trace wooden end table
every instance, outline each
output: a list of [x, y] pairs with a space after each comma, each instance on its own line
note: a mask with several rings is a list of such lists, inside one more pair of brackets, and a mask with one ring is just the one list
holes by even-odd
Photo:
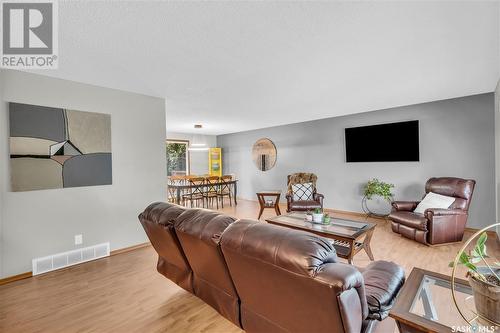
[[[468, 323], [463, 320], [456, 308], [452, 299], [451, 290], [451, 277], [449, 276], [414, 267], [411, 272], [403, 287], [400, 292], [396, 302], [390, 312], [389, 316], [394, 318], [401, 333], [432, 332], [441, 333], [457, 331], [458, 327], [462, 329], [469, 327]], [[466, 312], [466, 317], [473, 318], [471, 310], [475, 311], [474, 302], [472, 298], [472, 290], [467, 280], [459, 279], [455, 279], [455, 289], [457, 298], [457, 302], [461, 305], [461, 309]], [[479, 330], [475, 332], [483, 332]]]
[[[279, 207], [279, 203], [281, 192], [282, 191], [277, 191], [274, 190], [270, 191], [264, 191], [258, 192], [256, 193], [260, 206], [260, 211], [258, 217], [259, 220], [265, 208], [274, 208], [275, 211], [277, 215], [281, 215], [281, 212]], [[266, 202], [266, 197], [272, 197], [272, 203], [267, 201]]]

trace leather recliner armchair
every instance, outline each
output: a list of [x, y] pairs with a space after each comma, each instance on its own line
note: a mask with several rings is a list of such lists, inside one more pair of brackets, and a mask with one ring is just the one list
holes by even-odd
[[[308, 211], [313, 210], [317, 208], [322, 209], [324, 196], [321, 194], [317, 193], [316, 186], [317, 176], [312, 173], [295, 173], [287, 176], [287, 192], [286, 196], [287, 202], [287, 212], [296, 211]], [[312, 183], [313, 188], [312, 197], [311, 199], [294, 200], [294, 194], [292, 189], [292, 185], [299, 184], [303, 184], [306, 183]]]
[[442, 177], [440, 178], [430, 178], [427, 182], [425, 188], [426, 194], [430, 192], [452, 197], [456, 197], [454, 203], [447, 209], [438, 209], [430, 208], [425, 210], [424, 214], [415, 213], [412, 211], [416, 208], [420, 201], [396, 201], [392, 202], [392, 211], [389, 217], [393, 231], [400, 234], [405, 237], [421, 243], [433, 245], [461, 241], [463, 237], [468, 215], [468, 211], [472, 197], [476, 181], [450, 177]]
[[[404, 281], [404, 271], [399, 265], [384, 261], [375, 261], [363, 269], [338, 262], [334, 246], [325, 239], [310, 233], [250, 220], [241, 220], [234, 222], [234, 218], [215, 212], [202, 209], [183, 209], [173, 204], [156, 203], [149, 206], [139, 217], [155, 249], [169, 270], [160, 272], [210, 305], [222, 315], [249, 333], [266, 332], [303, 332], [324, 331], [358, 333], [372, 332], [377, 322], [386, 318]], [[168, 248], [172, 253], [164, 252]]]

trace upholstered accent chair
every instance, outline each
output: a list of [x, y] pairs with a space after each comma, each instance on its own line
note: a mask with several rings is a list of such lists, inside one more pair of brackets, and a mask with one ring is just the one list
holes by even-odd
[[444, 177], [440, 178], [430, 178], [425, 185], [426, 194], [430, 192], [455, 198], [455, 200], [448, 209], [427, 208], [423, 214], [413, 212], [420, 201], [396, 201], [392, 202], [392, 211], [388, 218], [392, 221], [392, 230], [407, 238], [411, 239], [424, 244], [433, 245], [461, 241], [463, 237], [465, 227], [468, 215], [468, 211], [472, 197], [475, 185], [475, 180], [471, 180], [451, 177]]
[[[306, 211], [313, 210], [317, 208], [323, 209], [323, 195], [318, 193], [316, 189], [317, 176], [312, 173], [296, 173], [287, 176], [287, 192], [286, 196], [287, 202], [287, 212], [296, 211]], [[313, 184], [310, 188], [308, 184]]]

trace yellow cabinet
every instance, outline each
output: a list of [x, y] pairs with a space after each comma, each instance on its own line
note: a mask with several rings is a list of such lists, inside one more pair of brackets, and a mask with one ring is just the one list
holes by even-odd
[[221, 148], [210, 148], [209, 151], [209, 175], [212, 176], [217, 176], [221, 177], [222, 175], [222, 153]]

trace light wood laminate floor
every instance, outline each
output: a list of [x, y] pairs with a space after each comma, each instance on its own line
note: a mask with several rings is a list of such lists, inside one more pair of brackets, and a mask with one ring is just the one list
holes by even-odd
[[[194, 296], [186, 292], [156, 272], [156, 254], [152, 246], [140, 249], [58, 271], [0, 286], [0, 332], [48, 332], [52, 333], [65, 332], [159, 332], [242, 332], [210, 307]], [[391, 232], [389, 222], [381, 220], [371, 220], [378, 223], [372, 241], [372, 248], [375, 259], [393, 260], [403, 266], [408, 274], [414, 266], [449, 274], [450, 270], [447, 265], [459, 248], [460, 244], [447, 245], [436, 247], [428, 247], [403, 238]], [[237, 208], [225, 206], [223, 212], [241, 218], [256, 218], [259, 209], [257, 202], [240, 200]], [[365, 266], [370, 262], [364, 251], [355, 257], [354, 264], [358, 266]], [[389, 320], [379, 327], [378, 332], [394, 332], [394, 327]], [[499, 245], [490, 241], [490, 253], [499, 257]], [[262, 220], [273, 214], [273, 210], [265, 210]]]

